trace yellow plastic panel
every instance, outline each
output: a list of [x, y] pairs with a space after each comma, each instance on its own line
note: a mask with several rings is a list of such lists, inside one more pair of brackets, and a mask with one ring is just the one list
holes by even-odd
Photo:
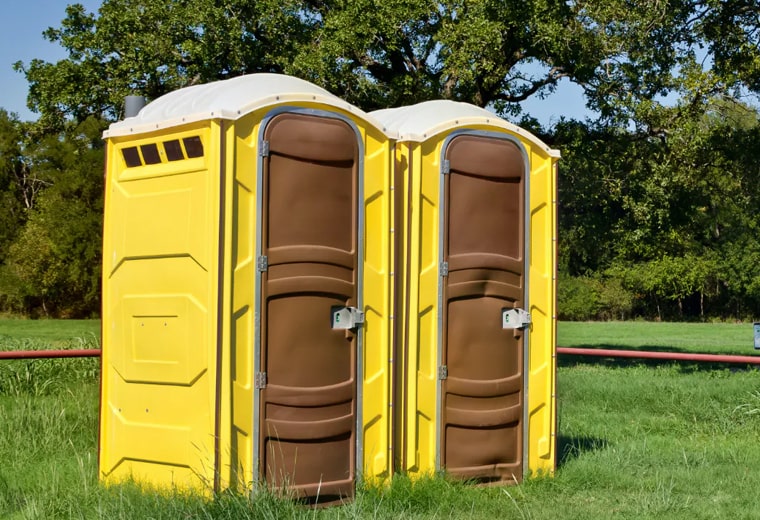
[[527, 147], [531, 154], [530, 193], [530, 235], [529, 298], [532, 321], [529, 336], [528, 371], [528, 434], [527, 441], [528, 471], [534, 473], [552, 473], [555, 468], [556, 433], [555, 429], [556, 419], [555, 387], [556, 383], [555, 306], [556, 229], [555, 198], [556, 179], [555, 178], [554, 160], [534, 148]]
[[[229, 486], [236, 488], [240, 487], [244, 488], [254, 479], [251, 470], [252, 457], [253, 389], [253, 367], [252, 350], [245, 347], [247, 339], [252, 339], [254, 333], [253, 324], [252, 307], [246, 306], [238, 311], [233, 318], [233, 335], [231, 341], [231, 356], [232, 368], [231, 372], [232, 388], [231, 402], [235, 405], [231, 415], [231, 426], [232, 444], [230, 452], [236, 454], [235, 460], [230, 460], [231, 470]], [[244, 281], [245, 277], [241, 275], [240, 280]]]
[[[190, 295], [132, 295], [128, 296], [115, 305], [116, 318], [122, 325], [113, 335], [114, 344], [125, 348], [114, 348], [111, 357], [111, 364], [125, 382], [169, 384], [189, 386], [207, 370], [202, 343], [191, 341], [195, 337], [204, 337], [207, 324], [203, 318], [208, 311]], [[180, 270], [187, 267], [176, 261], [168, 260]]]
[[392, 167], [391, 144], [385, 136], [363, 125], [361, 121], [355, 121], [364, 135], [364, 228], [361, 232], [364, 244], [362, 294], [366, 322], [363, 327], [363, 367], [358, 371], [362, 378], [362, 435], [358, 440], [362, 445], [363, 460], [361, 468], [364, 478], [389, 478], [392, 472], [390, 447], [391, 411], [390, 406], [391, 352], [392, 322], [390, 318], [391, 300], [391, 206], [393, 199], [390, 188]]
[[407, 382], [408, 395], [406, 472], [414, 473], [431, 473], [436, 469], [437, 431], [437, 412], [438, 321], [439, 259], [439, 196], [440, 180], [439, 166], [440, 142], [427, 142], [414, 146], [411, 163], [411, 179], [412, 215], [418, 212], [411, 225], [410, 248], [409, 321], [409, 378]]
[[407, 356], [405, 346], [407, 341], [406, 329], [407, 267], [405, 261], [407, 257], [406, 231], [408, 220], [408, 199], [406, 177], [408, 158], [408, 148], [400, 143], [395, 143], [393, 150], [393, 162], [389, 167], [392, 173], [392, 190], [391, 217], [392, 226], [391, 241], [391, 322], [392, 326], [390, 352], [392, 360], [389, 377], [390, 406], [391, 410], [389, 439], [391, 472], [402, 470], [405, 450], [406, 399], [405, 401]]
[[176, 486], [197, 488], [201, 484], [205, 487], [211, 487], [213, 483], [214, 451], [213, 444], [208, 442], [202, 429], [213, 419], [213, 402], [205, 391], [189, 392], [180, 387], [168, 385], [158, 393], [149, 385], [130, 385], [128, 394], [124, 392], [117, 393], [110, 399], [103, 420], [109, 424], [108, 438], [104, 439], [113, 449], [101, 452], [101, 469], [111, 482], [130, 478], [164, 487]]
[[400, 458], [402, 465], [400, 469], [411, 474], [419, 472], [420, 425], [418, 423], [418, 380], [417, 376], [419, 363], [420, 326], [418, 316], [419, 284], [419, 260], [420, 256], [419, 243], [420, 229], [416, 216], [419, 210], [411, 208], [419, 198], [420, 184], [420, 158], [418, 145], [411, 143], [400, 143], [396, 145], [400, 153], [401, 165], [406, 166], [403, 173], [404, 191], [404, 240], [405, 255], [401, 260], [405, 269], [404, 294], [401, 307], [403, 320], [403, 335], [402, 348], [406, 350], [399, 353], [399, 357], [404, 356], [405, 360], [399, 376], [405, 376], [403, 380], [399, 377], [398, 384], [404, 384], [404, 390], [402, 394], [404, 415], [403, 420], [399, 420], [399, 428], [405, 428], [402, 437], [402, 444], [400, 448], [404, 450]]
[[[214, 123], [169, 134], [159, 133], [109, 140], [104, 237], [103, 296], [103, 354], [100, 445], [100, 475], [110, 483], [131, 478], [160, 488], [177, 486], [207, 489], [213, 485], [215, 470], [215, 418], [218, 278], [219, 196], [219, 172], [211, 166], [219, 163], [219, 152], [210, 144], [219, 138]], [[162, 154], [160, 163], [127, 168], [121, 153], [121, 148], [156, 143], [161, 150], [162, 142], [189, 136], [202, 138], [204, 157], [170, 161]]]
[[253, 457], [254, 391], [253, 383], [255, 330], [254, 299], [258, 289], [256, 285], [256, 231], [257, 227], [256, 200], [256, 190], [258, 173], [258, 156], [257, 139], [260, 116], [255, 114], [234, 122], [231, 150], [234, 158], [227, 162], [231, 196], [227, 197], [230, 213], [228, 230], [231, 244], [231, 320], [229, 350], [222, 372], [221, 399], [223, 416], [228, 418], [222, 424], [221, 430], [220, 471], [222, 478], [222, 486], [242, 491], [249, 489], [254, 479]]
[[139, 182], [133, 181], [114, 190], [109, 195], [113, 203], [114, 220], [129, 223], [113, 230], [113, 246], [110, 252], [113, 268], [117, 270], [119, 261], [164, 256], [189, 256], [199, 261], [208, 258], [208, 243], [204, 240], [207, 215], [192, 214], [193, 208], [207, 208], [204, 190], [204, 177], [203, 173], [196, 173], [170, 177], [168, 183], [161, 183], [161, 179], [150, 179]]

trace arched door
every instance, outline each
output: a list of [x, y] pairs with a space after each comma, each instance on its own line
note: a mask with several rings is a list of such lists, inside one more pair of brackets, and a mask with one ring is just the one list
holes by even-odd
[[259, 388], [259, 475], [272, 487], [286, 488], [309, 500], [323, 502], [353, 496], [355, 487], [357, 390], [356, 375], [357, 337], [350, 325], [342, 329], [345, 319], [360, 318], [353, 307], [358, 303], [358, 230], [360, 166], [357, 135], [352, 127], [341, 119], [287, 111], [272, 118], [264, 131], [264, 144], [261, 229], [260, 366], [256, 381]]
[[[439, 463], [452, 475], [487, 482], [521, 480], [523, 472], [523, 421], [524, 399], [523, 367], [526, 315], [520, 311], [526, 306], [525, 231], [526, 161], [520, 147], [511, 140], [476, 134], [462, 134], [451, 138], [444, 152], [443, 223], [442, 321], [440, 383], [441, 422]], [[523, 323], [513, 323], [517, 317]]]

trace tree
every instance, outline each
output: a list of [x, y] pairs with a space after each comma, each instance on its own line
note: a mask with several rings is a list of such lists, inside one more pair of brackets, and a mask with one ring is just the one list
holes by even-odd
[[758, 44], [760, 37], [760, 5], [754, 0], [734, 0], [729, 2], [721, 1], [698, 2], [693, 18], [707, 44], [714, 61], [714, 68], [719, 75], [726, 78], [734, 85], [742, 85], [755, 92], [760, 92], [760, 48]]
[[50, 135], [35, 146], [33, 170], [51, 180], [51, 185], [38, 195], [35, 205], [30, 209], [27, 221], [10, 247], [6, 258], [5, 279], [11, 282], [5, 292], [11, 308], [33, 314], [39, 309], [43, 314], [51, 316], [86, 317], [99, 312], [101, 238], [103, 201], [103, 148], [100, 135], [104, 127], [101, 121], [91, 118], [80, 124], [73, 126], [61, 135]]
[[610, 118], [619, 113], [631, 118], [639, 101], [651, 101], [679, 86], [672, 73], [692, 70], [696, 64], [693, 46], [714, 33], [701, 30], [702, 22], [693, 19], [700, 9], [715, 10], [710, 1], [631, 2], [626, 0], [599, 2], [558, 2], [550, 0], [452, 0], [440, 1], [396, 0], [381, 2], [374, 0], [226, 0], [105, 0], [96, 16], [77, 4], [69, 6], [61, 27], [48, 29], [44, 36], [68, 50], [69, 57], [54, 64], [37, 60], [16, 66], [30, 81], [29, 105], [49, 124], [60, 124], [61, 118], [101, 115], [110, 120], [119, 118], [123, 96], [137, 92], [152, 99], [178, 87], [254, 72], [283, 72], [316, 82], [367, 110], [443, 97], [493, 107], [502, 114], [517, 113], [520, 100], [550, 92], [561, 78], [569, 78], [586, 88], [589, 104]]
[[611, 283], [619, 279], [624, 287], [639, 295], [638, 310], [665, 317], [669, 303], [677, 305], [671, 315], [680, 316], [691, 313], [702, 317], [711, 305], [714, 312], [745, 316], [760, 311], [754, 281], [759, 275], [756, 251], [760, 250], [760, 199], [755, 187], [760, 177], [760, 121], [757, 111], [730, 98], [719, 96], [708, 99], [701, 113], [683, 105], [661, 108], [667, 117], [678, 123], [661, 136], [650, 136], [603, 126], [592, 126], [576, 122], [562, 122], [556, 126], [555, 141], [564, 151], [560, 182], [560, 248], [561, 266], [566, 276], [585, 277], [595, 273]]
[[[648, 312], [667, 301], [687, 312], [698, 295], [701, 313], [708, 303], [747, 311], [737, 301], [760, 303], [753, 262], [738, 261], [742, 250], [760, 251], [756, 235], [760, 202], [755, 194], [759, 150], [757, 112], [736, 101], [744, 92], [760, 93], [760, 8], [751, 0], [566, 1], [546, 0], [224, 0], [105, 0], [97, 14], [87, 13], [81, 5], [70, 5], [60, 27], [47, 30], [45, 36], [68, 51], [68, 57], [56, 63], [15, 64], [30, 80], [29, 106], [41, 114], [40, 123], [24, 131], [37, 133], [28, 143], [46, 142], [43, 136], [75, 141], [74, 150], [98, 150], [71, 129], [93, 116], [100, 124], [121, 118], [122, 99], [128, 94], [142, 94], [152, 99], [180, 87], [255, 72], [285, 73], [305, 78], [368, 110], [438, 98], [456, 99], [491, 108], [503, 116], [517, 117], [520, 101], [550, 92], [563, 77], [583, 86], [587, 104], [600, 115], [595, 121], [562, 121], [553, 128], [537, 130], [563, 152], [560, 185], [561, 264], [564, 278], [583, 276], [599, 286], [594, 289], [621, 314], [628, 312], [632, 291], [643, 291], [633, 305]], [[58, 279], [20, 258], [25, 248], [35, 248], [55, 266], [62, 254], [55, 244], [64, 243], [89, 259], [68, 237], [57, 236], [53, 218], [79, 222], [86, 212], [68, 199], [64, 190], [73, 189], [63, 172], [79, 166], [64, 159], [51, 169], [51, 152], [63, 149], [52, 143], [22, 149], [20, 176], [14, 185], [20, 200], [30, 200], [27, 229], [15, 239], [15, 264], [30, 293], [55, 298], [53, 289], [75, 282], [73, 275]], [[78, 170], [84, 179], [100, 173], [92, 162], [93, 171]], [[80, 228], [64, 227], [65, 233], [81, 238]]]
[[98, 15], [87, 13], [81, 4], [69, 5], [60, 28], [50, 28], [43, 34], [48, 40], [58, 43], [69, 53], [69, 57], [54, 64], [35, 59], [27, 65], [18, 63], [14, 66], [25, 73], [30, 83], [29, 107], [41, 114], [43, 123], [59, 128], [66, 116], [81, 120], [92, 114], [111, 120], [120, 118], [124, 95], [140, 93], [152, 99], [183, 86], [254, 72], [282, 72], [282, 62], [292, 55], [291, 48], [301, 33], [300, 22], [287, 1], [249, 2], [234, 0], [222, 4], [212, 0], [175, 1], [105, 0]]
[[14, 283], [14, 279], [7, 270], [6, 261], [10, 247], [17, 237], [26, 219], [24, 183], [28, 173], [28, 166], [27, 161], [23, 154], [24, 144], [22, 126], [14, 116], [10, 115], [5, 110], [0, 110], [0, 310], [5, 310], [10, 306], [11, 294], [16, 293], [18, 288]]
[[34, 197], [35, 191], [38, 187], [36, 180], [30, 177], [28, 161], [24, 156], [24, 143], [22, 125], [15, 117], [0, 108], [0, 267], [2, 264], [9, 245], [14, 239], [19, 228], [25, 220], [25, 209], [29, 207]]

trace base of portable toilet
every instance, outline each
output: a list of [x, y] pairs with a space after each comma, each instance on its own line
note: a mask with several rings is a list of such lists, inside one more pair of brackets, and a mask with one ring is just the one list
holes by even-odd
[[397, 359], [403, 360], [397, 373], [404, 402], [396, 421], [404, 428], [397, 462], [400, 470], [415, 475], [443, 469], [453, 476], [486, 483], [521, 481], [524, 475], [555, 470], [556, 433], [555, 290], [556, 248], [556, 153], [530, 134], [475, 106], [447, 101], [432, 101], [409, 107], [377, 111], [372, 114], [398, 137], [396, 162], [402, 171], [405, 201], [403, 255], [399, 266], [407, 282], [402, 299], [404, 306]]
[[107, 155], [103, 298], [103, 358], [99, 473], [106, 482], [129, 480], [164, 488], [255, 490], [261, 486], [282, 490], [312, 502], [352, 498], [357, 478], [389, 477], [392, 471], [390, 452], [390, 351], [391, 336], [390, 173], [392, 143], [370, 116], [309, 82], [274, 74], [257, 74], [178, 90], [149, 103], [137, 116], [111, 126], [106, 133]]

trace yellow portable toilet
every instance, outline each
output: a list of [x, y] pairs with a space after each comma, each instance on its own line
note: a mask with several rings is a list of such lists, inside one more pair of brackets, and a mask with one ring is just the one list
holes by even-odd
[[105, 132], [107, 155], [103, 266], [103, 348], [99, 466], [101, 478], [111, 483], [129, 478], [160, 487], [255, 489], [259, 484], [288, 489], [310, 501], [329, 501], [353, 496], [357, 476], [382, 477], [391, 475], [390, 436], [390, 349], [392, 329], [391, 170], [393, 147], [380, 125], [364, 112], [306, 81], [277, 74], [256, 74], [176, 90], [148, 104], [135, 116], [114, 124]]
[[556, 431], [555, 293], [556, 267], [556, 165], [559, 155], [534, 136], [483, 109], [468, 104], [441, 100], [371, 113], [392, 134], [397, 134], [396, 177], [403, 177], [403, 211], [395, 227], [403, 229], [397, 270], [406, 282], [398, 294], [404, 310], [397, 331], [397, 407], [397, 468], [412, 475], [443, 469], [452, 475], [481, 482], [519, 481], [527, 473], [552, 473], [555, 467]]

